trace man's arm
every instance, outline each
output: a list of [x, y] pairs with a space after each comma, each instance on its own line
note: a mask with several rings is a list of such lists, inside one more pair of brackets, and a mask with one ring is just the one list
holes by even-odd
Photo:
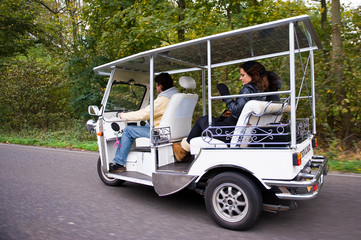
[[[128, 121], [136, 121], [149, 120], [150, 118], [150, 105], [148, 105], [148, 106], [144, 108], [137, 111], [134, 111], [120, 114], [119, 116], [123, 119], [127, 120]], [[160, 96], [162, 97], [157, 97], [154, 101], [154, 118], [163, 115], [164, 112], [170, 99], [166, 97]]]

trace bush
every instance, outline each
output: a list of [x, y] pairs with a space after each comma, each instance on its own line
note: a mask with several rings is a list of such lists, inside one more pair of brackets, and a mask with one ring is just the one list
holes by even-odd
[[70, 85], [63, 72], [63, 65], [61, 61], [53, 57], [45, 51], [43, 47], [36, 47], [29, 50], [27, 55], [19, 55], [8, 60], [1, 66], [0, 87], [2, 90], [0, 97], [0, 108], [1, 114], [0, 123], [4, 126], [12, 129], [19, 130], [30, 127], [46, 129], [65, 119], [69, 119], [71, 115], [71, 110], [69, 106], [69, 93]]

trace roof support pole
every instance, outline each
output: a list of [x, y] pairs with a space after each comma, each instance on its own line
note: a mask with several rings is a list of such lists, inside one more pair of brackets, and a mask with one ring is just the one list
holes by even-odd
[[206, 85], [206, 79], [205, 70], [203, 67], [202, 72], [202, 104], [203, 116], [207, 115], [206, 114], [206, 91], [205, 93]]
[[312, 132], [315, 136], [316, 132], [316, 113], [315, 100], [316, 102], [315, 95], [315, 86], [314, 69], [314, 57], [313, 50], [311, 50], [310, 53], [310, 58], [311, 82], [312, 101], [312, 120], [313, 128]]
[[107, 100], [110, 93], [110, 90], [114, 79], [116, 68], [112, 68], [111, 72], [107, 85], [106, 90], [103, 96], [103, 98], [100, 105], [105, 106]]
[[154, 145], [153, 138], [154, 120], [154, 55], [151, 55], [150, 58], [150, 72], [149, 76], [150, 84], [150, 131], [151, 147], [155, 146]]
[[295, 42], [294, 27], [294, 23], [290, 21], [289, 26], [289, 50], [290, 56], [289, 60], [290, 68], [290, 80], [291, 100], [291, 148], [296, 148], [296, 96], [295, 75]]
[[207, 40], [207, 61], [208, 85], [208, 118], [209, 126], [211, 126], [212, 122], [212, 114], [211, 95], [212, 97], [211, 88], [211, 66], [211, 44], [210, 40]]

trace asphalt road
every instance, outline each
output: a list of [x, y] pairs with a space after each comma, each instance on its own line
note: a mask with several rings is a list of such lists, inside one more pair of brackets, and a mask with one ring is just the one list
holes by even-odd
[[101, 182], [96, 173], [96, 164], [98, 155], [94, 153], [0, 144], [0, 239], [8, 240], [15, 239], [98, 239], [198, 239], [303, 239], [360, 239], [361, 233], [361, 175], [332, 173], [327, 176], [321, 193], [316, 199], [300, 202], [298, 209], [278, 214], [263, 212], [258, 221], [250, 230], [243, 232], [227, 230], [216, 225], [208, 215], [202, 197], [191, 191], [185, 190], [169, 197], [159, 197], [151, 187], [128, 183], [120, 187], [108, 187]]

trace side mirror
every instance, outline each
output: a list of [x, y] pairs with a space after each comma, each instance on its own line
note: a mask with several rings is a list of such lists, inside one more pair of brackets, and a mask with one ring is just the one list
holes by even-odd
[[97, 106], [93, 105], [92, 105], [88, 107], [88, 111], [89, 115], [95, 116], [99, 116], [100, 114], [99, 108]]

